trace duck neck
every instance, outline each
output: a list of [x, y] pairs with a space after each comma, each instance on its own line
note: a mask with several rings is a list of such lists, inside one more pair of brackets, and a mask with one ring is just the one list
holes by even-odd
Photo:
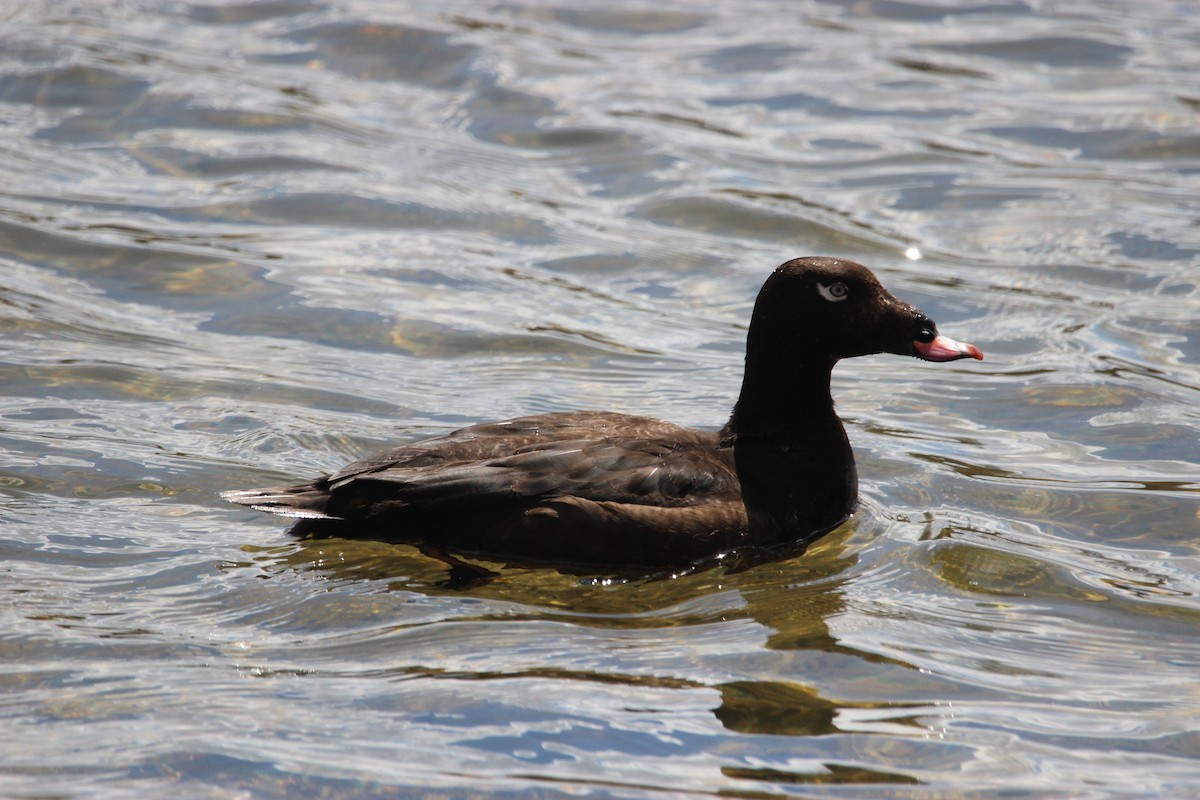
[[796, 364], [748, 364], [741, 392], [730, 419], [721, 433], [722, 445], [732, 446], [752, 539], [761, 544], [792, 542], [816, 536], [841, 523], [853, 510], [857, 501], [857, 478], [853, 455], [843, 425], [834, 410], [830, 390], [830, 378], [834, 360]]

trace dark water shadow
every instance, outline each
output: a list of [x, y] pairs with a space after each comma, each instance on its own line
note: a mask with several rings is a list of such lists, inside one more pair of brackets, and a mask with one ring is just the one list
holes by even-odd
[[538, 558], [456, 550], [439, 544], [406, 535], [398, 537], [393, 528], [373, 527], [367, 523], [325, 519], [302, 519], [289, 528], [289, 534], [302, 542], [320, 542], [334, 540], [367, 540], [394, 545], [409, 545], [427, 558], [444, 565], [448, 576], [437, 584], [440, 589], [461, 590], [476, 588], [500, 577], [500, 572], [479, 562], [501, 565], [508, 569], [546, 569], [593, 584], [640, 583], [677, 579], [718, 569], [728, 574], [737, 574], [765, 564], [802, 557], [812, 544], [839, 527], [818, 531], [807, 537], [773, 546], [745, 546], [718, 553], [703, 559], [659, 566], [597, 564], [559, 559], [554, 557]]

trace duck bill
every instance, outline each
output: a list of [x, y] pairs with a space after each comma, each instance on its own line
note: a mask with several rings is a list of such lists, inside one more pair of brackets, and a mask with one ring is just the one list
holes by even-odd
[[945, 362], [965, 358], [973, 358], [977, 360], [983, 360], [983, 353], [972, 344], [959, 342], [942, 335], [937, 335], [932, 341], [928, 342], [913, 341], [913, 346], [918, 356], [923, 360], [935, 362]]

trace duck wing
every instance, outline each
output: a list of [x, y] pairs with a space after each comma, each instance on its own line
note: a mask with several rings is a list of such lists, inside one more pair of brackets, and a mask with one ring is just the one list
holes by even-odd
[[739, 487], [730, 448], [718, 448], [716, 435], [649, 418], [605, 412], [565, 412], [471, 426], [443, 436], [376, 453], [333, 474], [302, 485], [227, 492], [226, 499], [280, 515], [300, 518], [365, 519], [393, 515], [403, 509], [420, 509], [430, 513], [460, 514], [509, 507], [526, 511], [542, 500], [569, 498], [656, 507], [681, 507], [739, 499]]
[[718, 448], [707, 442], [672, 439], [600, 440], [580, 439], [531, 443], [511, 454], [489, 459], [415, 466], [410, 462], [341, 478], [328, 486], [324, 514], [388, 540], [433, 543], [462, 552], [500, 553], [516, 558], [599, 564], [611, 563], [615, 552], [628, 565], [658, 566], [691, 562], [743, 543], [748, 525], [730, 448]]
[[435, 458], [428, 452], [376, 470], [332, 477], [329, 481], [331, 500], [328, 511], [343, 518], [369, 496], [373, 504], [382, 500], [432, 511], [518, 502], [525, 507], [538, 499], [573, 497], [589, 500], [667, 507], [694, 505], [738, 496], [738, 485], [731, 454], [694, 442], [655, 440], [578, 440], [533, 442], [501, 457], [464, 461]]

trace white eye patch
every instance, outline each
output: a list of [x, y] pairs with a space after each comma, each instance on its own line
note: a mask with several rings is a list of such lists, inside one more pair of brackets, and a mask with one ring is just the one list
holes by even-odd
[[839, 302], [846, 299], [849, 294], [847, 286], [841, 282], [837, 282], [827, 285], [818, 282], [816, 285], [818, 291], [823, 298], [830, 302]]

